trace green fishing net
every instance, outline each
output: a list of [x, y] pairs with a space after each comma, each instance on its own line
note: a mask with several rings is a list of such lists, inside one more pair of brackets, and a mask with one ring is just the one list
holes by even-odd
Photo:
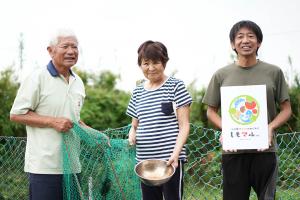
[[69, 200], [137, 200], [141, 199], [140, 182], [134, 172], [135, 158], [135, 148], [128, 144], [127, 136], [130, 126], [118, 129], [108, 130], [101, 132], [91, 128], [87, 128], [82, 126], [75, 122], [74, 125], [69, 134], [64, 134], [63, 139], [63, 157], [64, 179], [64, 199]]

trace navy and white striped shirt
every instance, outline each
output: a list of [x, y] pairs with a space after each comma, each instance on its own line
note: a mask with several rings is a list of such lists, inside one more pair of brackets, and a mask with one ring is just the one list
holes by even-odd
[[[191, 105], [192, 99], [182, 81], [171, 77], [170, 76], [160, 88], [153, 90], [146, 90], [143, 85], [137, 87], [134, 90], [129, 103], [126, 114], [134, 118], [138, 119], [139, 122], [136, 133], [136, 157], [137, 161], [148, 159], [159, 159], [168, 160], [172, 153], [176, 143], [176, 141], [179, 131], [178, 121], [172, 107], [172, 103], [176, 102], [176, 109], [186, 105]], [[179, 156], [179, 160], [186, 160], [185, 146]], [[169, 103], [169, 106], [162, 111], [162, 103]]]

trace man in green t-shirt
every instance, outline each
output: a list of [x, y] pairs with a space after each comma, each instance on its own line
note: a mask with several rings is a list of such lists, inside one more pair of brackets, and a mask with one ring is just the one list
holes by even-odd
[[[218, 70], [212, 77], [202, 102], [208, 105], [207, 114], [208, 118], [217, 128], [222, 129], [221, 116], [217, 113], [221, 105], [221, 101], [220, 88], [224, 86], [266, 85], [267, 91], [268, 131], [269, 137], [269, 149], [235, 150], [223, 151], [222, 158], [223, 186], [223, 200], [248, 200], [250, 195], [251, 186], [257, 194], [259, 200], [275, 200], [276, 185], [276, 181], [278, 166], [276, 151], [275, 129], [279, 127], [287, 121], [291, 114], [291, 109], [287, 86], [282, 72], [280, 68], [257, 59], [257, 52], [261, 44], [263, 37], [262, 31], [258, 25], [251, 21], [240, 21], [233, 26], [229, 35], [232, 48], [237, 54], [237, 61]], [[279, 114], [276, 110], [277, 104], [280, 109]], [[219, 140], [222, 144], [222, 135]]]

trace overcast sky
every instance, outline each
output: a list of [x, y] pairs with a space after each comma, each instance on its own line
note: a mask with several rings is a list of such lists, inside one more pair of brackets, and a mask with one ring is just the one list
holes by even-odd
[[49, 56], [46, 48], [51, 33], [58, 28], [65, 27], [73, 29], [79, 38], [81, 53], [77, 65], [79, 69], [91, 72], [97, 72], [108, 69], [121, 75], [119, 86], [123, 89], [130, 91], [134, 88], [136, 80], [143, 78], [137, 63], [137, 48], [143, 42], [150, 39], [164, 43], [168, 49], [170, 60], [167, 65], [166, 71], [167, 75], [177, 70], [176, 77], [188, 84], [193, 80], [197, 79], [197, 86], [201, 87], [207, 85], [213, 73], [230, 62], [231, 49], [228, 36], [230, 29], [235, 22], [246, 19], [256, 22], [261, 28], [265, 37], [259, 52], [259, 59], [280, 66], [287, 75], [291, 75], [291, 68], [288, 62], [288, 56], [292, 57], [293, 71], [300, 71], [300, 1], [294, 0], [201, 0], [98, 0], [71, 1], [55, 0], [48, 1], [43, 0], [11, 0], [0, 2], [0, 23], [1, 27], [0, 48], [0, 69], [14, 64], [15, 69], [19, 68], [18, 49], [18, 40], [23, 32], [24, 44], [24, 66], [22, 74], [26, 75], [38, 67], [44, 67], [49, 61]]

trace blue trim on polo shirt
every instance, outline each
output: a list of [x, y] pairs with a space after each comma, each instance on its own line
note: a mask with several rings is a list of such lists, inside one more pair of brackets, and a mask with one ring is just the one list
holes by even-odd
[[[52, 60], [48, 63], [47, 68], [50, 74], [54, 77], [60, 76], [59, 75], [59, 74], [54, 65], [52, 61]], [[74, 75], [71, 69], [69, 71], [72, 76], [74, 76]]]

